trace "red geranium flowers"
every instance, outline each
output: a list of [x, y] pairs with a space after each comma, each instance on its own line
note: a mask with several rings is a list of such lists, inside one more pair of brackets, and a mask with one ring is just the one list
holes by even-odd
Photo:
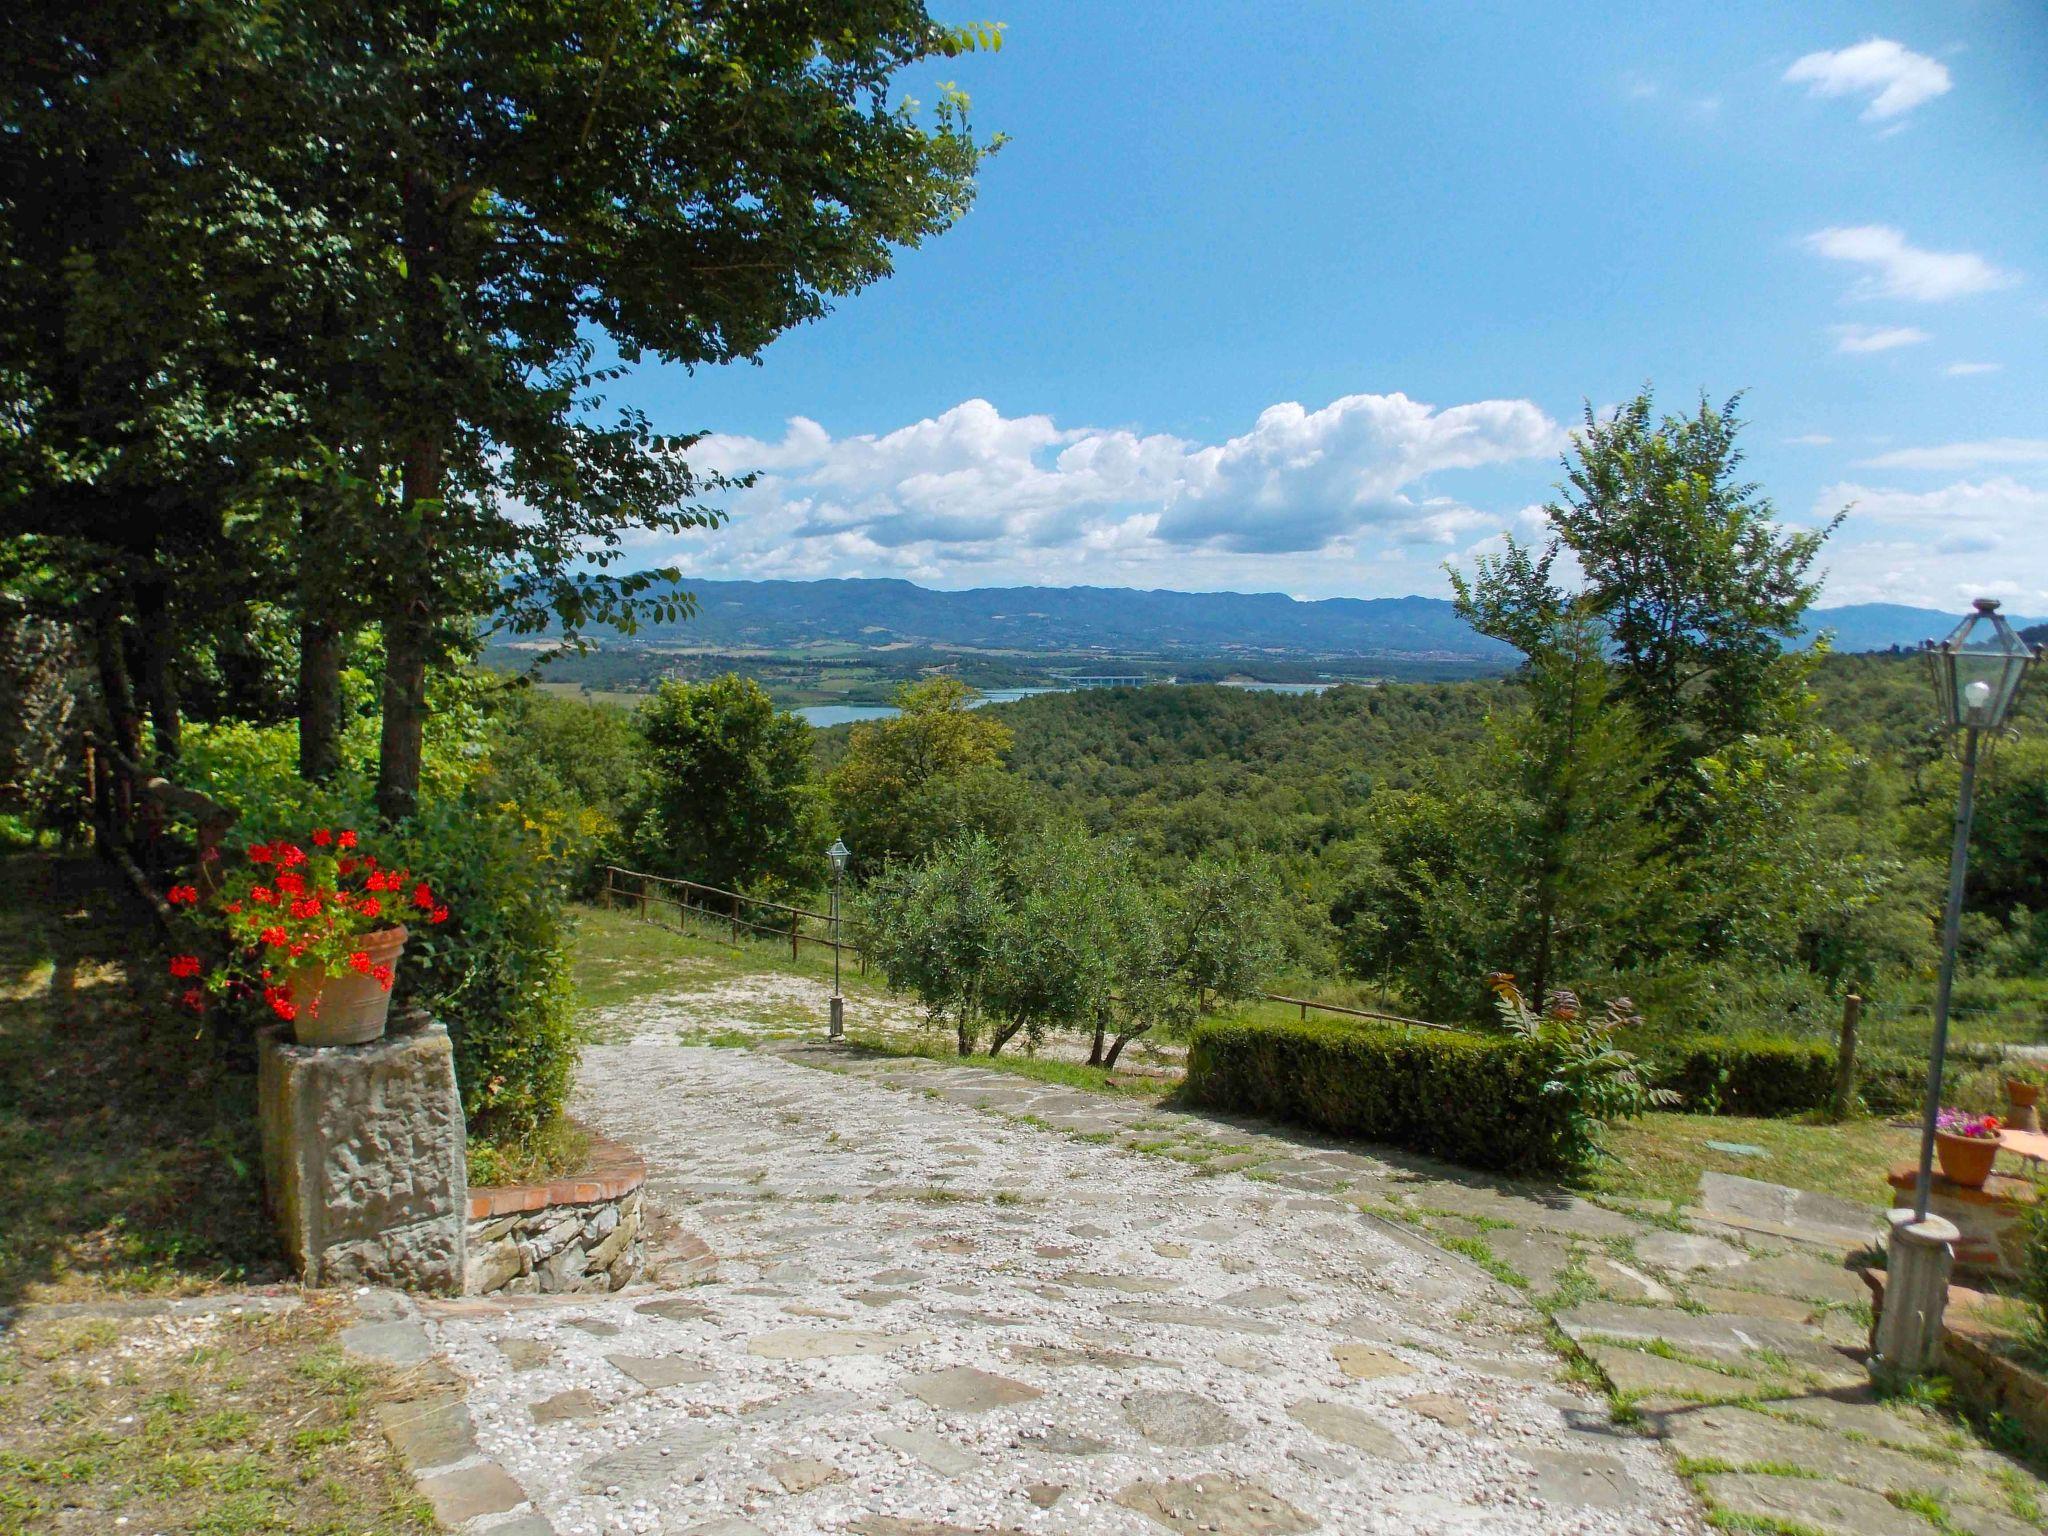
[[[237, 987], [259, 994], [278, 1018], [292, 1021], [306, 1003], [293, 978], [315, 970], [330, 977], [351, 973], [369, 978], [388, 991], [395, 980], [392, 966], [374, 958], [362, 939], [400, 927], [396, 913], [387, 916], [387, 898], [410, 890], [409, 905], [430, 925], [445, 923], [451, 914], [430, 883], [401, 868], [383, 868], [372, 854], [356, 852], [361, 840], [353, 829], [313, 828], [304, 845], [283, 839], [249, 845], [245, 865], [223, 880], [218, 907], [234, 957], [210, 976], [197, 954], [179, 954], [170, 959], [170, 975], [181, 982], [198, 981], [214, 992]], [[197, 907], [201, 894], [195, 885], [179, 885], [167, 894], [173, 905]], [[204, 1002], [200, 988], [188, 987], [180, 1001], [195, 1009]]]

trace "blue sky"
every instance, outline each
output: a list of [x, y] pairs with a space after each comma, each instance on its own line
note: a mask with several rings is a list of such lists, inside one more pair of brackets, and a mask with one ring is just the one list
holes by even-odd
[[705, 461], [764, 474], [722, 530], [647, 550], [702, 576], [897, 575], [941, 587], [1070, 582], [1366, 596], [1445, 591], [1441, 566], [1535, 531], [1580, 402], [1611, 403], [1650, 380], [1668, 406], [1745, 389], [1750, 467], [1790, 523], [1858, 503], [1830, 551], [1827, 602], [1897, 600], [1951, 607], [1983, 590], [2022, 612], [2048, 612], [2048, 14], [2038, 0], [1949, 4], [1510, 5], [1398, 3], [1090, 4], [1036, 0], [950, 15], [1006, 22], [1006, 48], [907, 81], [916, 96], [951, 78], [973, 95], [978, 128], [1010, 134], [962, 225], [900, 261], [898, 275], [771, 346], [758, 367], [640, 370], [630, 392], [665, 431], [709, 430]]

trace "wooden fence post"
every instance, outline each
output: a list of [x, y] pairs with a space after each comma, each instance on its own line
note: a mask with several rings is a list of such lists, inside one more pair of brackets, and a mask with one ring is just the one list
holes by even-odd
[[1844, 1121], [1853, 1114], [1856, 1101], [1856, 1060], [1860, 1014], [1863, 1001], [1859, 995], [1852, 993], [1844, 997], [1836, 1070], [1833, 1105], [1834, 1117]]
[[739, 912], [740, 904], [738, 896], [733, 896], [731, 903], [731, 929], [731, 941], [736, 947], [739, 941]]
[[607, 911], [613, 910], [614, 900], [614, 870], [607, 865], [604, 892], [604, 906]]

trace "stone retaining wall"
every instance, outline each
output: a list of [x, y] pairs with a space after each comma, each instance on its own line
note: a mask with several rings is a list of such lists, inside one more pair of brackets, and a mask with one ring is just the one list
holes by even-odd
[[463, 1292], [472, 1295], [493, 1293], [528, 1294], [619, 1290], [638, 1276], [644, 1263], [642, 1191], [646, 1176], [645, 1162], [629, 1149], [600, 1137], [594, 1141], [588, 1171], [545, 1183], [470, 1189]]

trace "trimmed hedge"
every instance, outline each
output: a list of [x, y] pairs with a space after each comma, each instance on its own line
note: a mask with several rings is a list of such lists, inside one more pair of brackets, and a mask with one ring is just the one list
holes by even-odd
[[1246, 1023], [1213, 1020], [1196, 1028], [1190, 1041], [1184, 1093], [1193, 1101], [1211, 1107], [1298, 1122], [1343, 1136], [1389, 1144], [1475, 1168], [1517, 1172], [1560, 1171], [1576, 1160], [1568, 1099], [1541, 1091], [1548, 1075], [1541, 1050], [1516, 1038], [1313, 1022]]
[[[1788, 1117], [1832, 1108], [1837, 1055], [1835, 1046], [1821, 1041], [1762, 1035], [1699, 1036], [1687, 1041], [1660, 1074], [1660, 1085], [1677, 1090], [1687, 1111], [1768, 1118]], [[1925, 1068], [1905, 1058], [1867, 1052], [1858, 1058], [1858, 1095], [1867, 1109], [1881, 1114], [1917, 1108], [1926, 1080]]]

